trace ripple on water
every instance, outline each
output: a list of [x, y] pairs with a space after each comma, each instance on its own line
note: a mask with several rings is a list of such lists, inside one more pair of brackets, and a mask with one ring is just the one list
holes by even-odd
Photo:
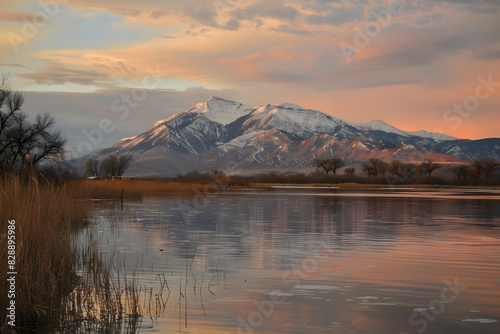
[[295, 289], [302, 290], [329, 290], [340, 289], [340, 287], [339, 286], [323, 285], [316, 285], [312, 284], [308, 285], [307, 284], [305, 285], [301, 285], [295, 286]]
[[499, 321], [492, 319], [481, 318], [477, 318], [475, 319], [463, 319], [462, 322], [476, 322], [480, 323], [485, 324], [495, 323]]

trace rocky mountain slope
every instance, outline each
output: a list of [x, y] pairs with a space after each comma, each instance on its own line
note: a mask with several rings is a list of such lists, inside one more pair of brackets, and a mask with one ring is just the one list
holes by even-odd
[[408, 132], [398, 129], [380, 120], [364, 123], [349, 122], [315, 110], [306, 109], [294, 104], [250, 106], [216, 97], [198, 104], [186, 111], [155, 123], [151, 128], [135, 137], [122, 139], [112, 147], [93, 153], [90, 158], [102, 159], [110, 155], [130, 155], [135, 160], [126, 174], [141, 176], [168, 176], [195, 170], [204, 171], [214, 169], [221, 169], [231, 173], [254, 173], [271, 170], [282, 172], [306, 170], [314, 167], [314, 159], [338, 156], [352, 162], [360, 161], [369, 158], [379, 158], [387, 161], [398, 159], [419, 162], [425, 159], [450, 162], [467, 161], [485, 157], [500, 159], [500, 138], [477, 140], [466, 140], [424, 131]]

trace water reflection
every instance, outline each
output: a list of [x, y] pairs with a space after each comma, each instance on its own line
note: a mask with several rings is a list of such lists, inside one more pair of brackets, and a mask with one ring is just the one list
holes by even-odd
[[[116, 262], [124, 271], [135, 272], [144, 289], [158, 286], [158, 274], [164, 275], [174, 296], [170, 296], [163, 316], [145, 319], [143, 331], [203, 333], [385, 333], [498, 333], [500, 316], [500, 198], [497, 194], [444, 192], [300, 192], [279, 191], [247, 192], [215, 195], [206, 199], [206, 206], [189, 199], [146, 200], [140, 203], [126, 202], [122, 211], [119, 207], [96, 210], [96, 227], [104, 257], [113, 253], [120, 260]], [[453, 296], [448, 290], [443, 303], [442, 290], [454, 282], [463, 289]]]

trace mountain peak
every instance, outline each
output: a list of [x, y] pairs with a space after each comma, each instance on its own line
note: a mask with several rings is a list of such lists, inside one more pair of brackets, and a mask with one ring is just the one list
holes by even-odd
[[412, 135], [427, 138], [431, 138], [438, 142], [443, 141], [452, 140], [456, 140], [460, 138], [458, 138], [440, 133], [429, 132], [425, 130], [417, 130], [419, 131], [414, 131], [408, 132]]
[[253, 109], [252, 107], [233, 101], [222, 98], [215, 96], [211, 96], [206, 102], [197, 104], [197, 105], [190, 109], [190, 111], [195, 113], [202, 114], [206, 118], [212, 121], [225, 125], [229, 124], [233, 122], [239, 118], [244, 116], [250, 113]]
[[306, 109], [301, 106], [297, 104], [291, 103], [284, 103], [280, 105], [280, 107], [288, 109], [294, 109], [303, 110]]
[[367, 123], [369, 124], [376, 125], [389, 125], [388, 123], [384, 121], [379, 119], [376, 119], [374, 120], [371, 121]]
[[389, 132], [395, 132], [393, 131], [400, 132], [405, 132], [391, 125], [384, 121], [379, 119], [376, 119], [367, 123], [366, 124], [371, 126], [374, 130], [379, 130]]
[[224, 98], [213, 95], [207, 100], [205, 101], [207, 102], [211, 102], [209, 101], [216, 102], [224, 102], [237, 103], [235, 102], [230, 100], [224, 99]]

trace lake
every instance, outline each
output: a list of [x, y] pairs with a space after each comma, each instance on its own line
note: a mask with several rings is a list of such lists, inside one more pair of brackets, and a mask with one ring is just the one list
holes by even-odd
[[326, 189], [277, 189], [268, 191], [244, 191], [213, 194], [203, 198], [175, 198], [153, 199], [95, 208], [92, 227], [80, 234], [75, 243], [83, 246], [90, 232], [98, 242], [102, 261], [134, 278], [141, 289], [142, 324], [139, 332], [144, 333], [308, 333], [500, 333], [500, 192], [468, 191], [371, 190], [353, 191]]

